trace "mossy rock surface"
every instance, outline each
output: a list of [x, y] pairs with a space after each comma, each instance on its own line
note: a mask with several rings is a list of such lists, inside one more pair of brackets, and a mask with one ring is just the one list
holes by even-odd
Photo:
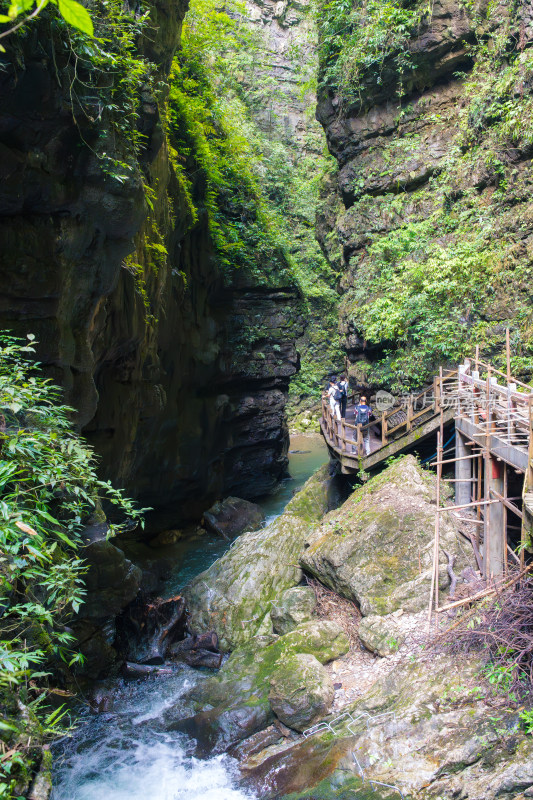
[[304, 730], [329, 712], [334, 698], [334, 689], [333, 684], [326, 670], [314, 656], [309, 654], [298, 654], [278, 663], [272, 673], [270, 680], [269, 702], [273, 712], [283, 724], [300, 731]]
[[[397, 786], [409, 800], [429, 800], [435, 798], [467, 797], [471, 800], [494, 800], [501, 797], [520, 798], [524, 790], [533, 785], [533, 739], [518, 728], [518, 711], [487, 701], [478, 673], [481, 661], [467, 656], [457, 660], [445, 654], [434, 652], [400, 664], [348, 708], [355, 719], [364, 712], [368, 715], [348, 728], [349, 718], [336, 722], [336, 737], [327, 731], [255, 755], [241, 764], [241, 770], [252, 787], [260, 787], [261, 800], [325, 800], [389, 798], [400, 796], [383, 785], [375, 784], [375, 795], [370, 780]], [[366, 777], [362, 783], [354, 754]]]
[[378, 615], [370, 615], [362, 619], [359, 625], [358, 634], [364, 646], [369, 650], [382, 657], [385, 657], [396, 653], [403, 643], [405, 638], [395, 620], [391, 616], [382, 617]]
[[[427, 606], [431, 579], [435, 517], [436, 482], [434, 476], [421, 468], [413, 456], [405, 456], [370, 480], [363, 488], [357, 489], [341, 507], [327, 515], [312, 535], [308, 547], [300, 559], [302, 567], [340, 594], [358, 603], [363, 614], [388, 614], [401, 607], [408, 611], [419, 611]], [[443, 589], [447, 584], [445, 550], [456, 555], [456, 573], [472, 562], [449, 514], [441, 514], [440, 535], [440, 558]]]
[[330, 482], [329, 469], [328, 464], [317, 471], [289, 503], [284, 513], [261, 531], [243, 534], [226, 554], [219, 559], [207, 570], [196, 577], [184, 590], [190, 614], [190, 627], [196, 632], [217, 631], [222, 649], [228, 651], [249, 640], [259, 632], [271, 632], [270, 609], [285, 590], [298, 585], [303, 577], [298, 558], [303, 552], [306, 539], [328, 510]]
[[[163, 716], [166, 728], [181, 730], [197, 740], [199, 755], [224, 752], [242, 740], [265, 728], [276, 719], [269, 700], [272, 677], [289, 662], [293, 665], [295, 676], [290, 686], [303, 685], [309, 680], [309, 696], [313, 705], [312, 719], [327, 712], [327, 682], [322, 680], [321, 701], [316, 687], [323, 673], [312, 668], [304, 669], [306, 661], [294, 661], [295, 656], [304, 655], [312, 658], [319, 666], [346, 653], [350, 646], [343, 631], [336, 623], [324, 621], [305, 624], [284, 636], [268, 635], [257, 636], [234, 651], [223, 665], [218, 674], [201, 683], [179, 699], [176, 705], [168, 709]], [[184, 709], [190, 709], [190, 716], [184, 719]]]
[[281, 635], [287, 633], [295, 628], [300, 624], [311, 620], [316, 604], [316, 596], [314, 590], [310, 587], [303, 586], [290, 588], [283, 592], [279, 600], [273, 604], [270, 613], [273, 625], [274, 631]]

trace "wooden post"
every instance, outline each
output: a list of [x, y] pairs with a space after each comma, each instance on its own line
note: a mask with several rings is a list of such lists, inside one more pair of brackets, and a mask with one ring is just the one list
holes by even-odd
[[406, 431], [410, 433], [412, 427], [413, 406], [412, 397], [413, 396], [409, 395], [407, 406], [407, 410]]
[[[528, 465], [524, 478], [523, 493], [523, 497], [525, 502], [525, 496], [533, 491], [533, 398], [530, 393], [528, 400], [529, 430]], [[529, 513], [526, 506], [526, 502], [523, 503], [523, 514], [521, 530], [520, 566], [523, 570], [525, 563], [525, 548], [526, 542], [533, 533], [533, 519]]]
[[439, 380], [436, 376], [434, 379], [434, 392], [435, 412], [438, 412], [440, 409], [440, 387]]
[[[480, 454], [477, 460], [477, 495], [476, 499], [480, 504], [482, 497], [482, 486], [483, 464], [483, 458], [481, 454]], [[478, 527], [476, 530], [476, 539], [478, 550], [480, 547], [480, 531]], [[480, 520], [481, 518], [481, 505], [478, 505], [477, 510], [477, 519]]]
[[[489, 498], [489, 486], [491, 463], [488, 441], [489, 443], [490, 423], [491, 418], [490, 411], [490, 365], [487, 372], [485, 396], [486, 410], [485, 442], [484, 451], [484, 498], [487, 502]], [[490, 507], [487, 503], [484, 507], [484, 535], [483, 550], [484, 576], [487, 582], [491, 582], [491, 567], [490, 558], [491, 544], [490, 540], [491, 536], [490, 523]]]
[[507, 383], [509, 384], [511, 381], [511, 372], [510, 349], [510, 332], [509, 328], [506, 328], [506, 355], [507, 377]]
[[387, 441], [387, 424], [386, 411], [382, 412], [382, 446], [386, 446], [385, 445]]
[[341, 426], [342, 446], [342, 450], [346, 450], [347, 449], [346, 444], [347, 444], [346, 439], [346, 426], [345, 419], [341, 417]]
[[363, 451], [363, 433], [360, 422], [357, 423], [357, 457], [362, 458], [364, 454]]
[[[502, 533], [503, 569], [505, 576], [508, 572], [507, 537], [507, 526], [508, 514], [506, 504], [503, 504], [502, 514], [503, 518]], [[508, 479], [507, 464], [502, 462], [503, 476], [503, 496], [506, 500], [508, 496]]]

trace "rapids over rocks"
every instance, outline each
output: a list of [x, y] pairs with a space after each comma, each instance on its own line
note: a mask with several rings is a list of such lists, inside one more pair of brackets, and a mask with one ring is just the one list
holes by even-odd
[[[81, 708], [74, 733], [58, 743], [54, 749], [54, 785], [52, 800], [186, 800], [243, 800], [255, 797], [251, 790], [238, 787], [237, 761], [223, 754], [202, 760], [194, 756], [196, 742], [182, 732], [165, 730], [162, 724], [164, 713], [171, 706], [175, 709], [180, 697], [194, 688], [201, 693], [201, 685], [209, 676], [209, 671], [193, 669], [185, 665], [174, 665], [158, 675], [153, 675], [144, 680], [107, 682], [95, 695], [104, 698], [101, 705], [105, 710], [95, 714], [88, 706]], [[297, 436], [292, 438], [289, 459], [290, 477], [280, 484], [277, 492], [263, 502], [267, 525], [280, 514], [294, 493], [328, 457], [321, 439]], [[175, 550], [176, 564], [165, 585], [165, 594], [177, 593], [194, 575], [209, 567], [232, 544], [220, 538], [204, 536]], [[184, 704], [183, 717], [187, 717], [191, 710]]]

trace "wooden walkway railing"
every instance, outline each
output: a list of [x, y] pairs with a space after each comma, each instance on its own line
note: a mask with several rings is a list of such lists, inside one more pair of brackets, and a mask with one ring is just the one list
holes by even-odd
[[[533, 388], [483, 362], [477, 359], [468, 360], [456, 370], [442, 371], [434, 379], [433, 384], [417, 394], [401, 398], [393, 407], [375, 415], [375, 419], [365, 425], [356, 425], [354, 398], [348, 403], [346, 419], [338, 421], [333, 414], [327, 397], [322, 398], [321, 430], [333, 457], [339, 459], [343, 471], [349, 473], [376, 466], [389, 456], [406, 450], [432, 433], [439, 427], [455, 419], [457, 427], [474, 440], [490, 440], [488, 447], [496, 457], [525, 473], [528, 463], [528, 453], [531, 443], [531, 421], [533, 410]], [[367, 456], [363, 450], [363, 440], [369, 433], [371, 453]]]
[[427, 387], [418, 394], [405, 396], [391, 408], [382, 412], [372, 421], [364, 425], [356, 424], [354, 397], [349, 398], [346, 419], [337, 420], [332, 411], [327, 397], [322, 397], [322, 409], [321, 430], [332, 455], [340, 459], [344, 471], [353, 472], [365, 467], [367, 458], [363, 451], [363, 442], [368, 431], [370, 439], [372, 462], [376, 461], [375, 454], [379, 451], [383, 451], [383, 458], [389, 457], [388, 447], [412, 433], [414, 439], [421, 439], [417, 432], [426, 436], [429, 432], [427, 423], [439, 418], [444, 399], [457, 384], [458, 370], [452, 370], [436, 377], [432, 386]]

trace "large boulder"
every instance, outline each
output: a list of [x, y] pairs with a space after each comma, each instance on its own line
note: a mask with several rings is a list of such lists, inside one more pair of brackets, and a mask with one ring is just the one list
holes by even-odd
[[217, 630], [222, 650], [230, 650], [247, 641], [258, 633], [271, 631], [270, 608], [285, 589], [300, 584], [303, 575], [298, 560], [303, 551], [306, 539], [328, 509], [329, 467], [325, 466], [316, 472], [289, 503], [284, 513], [266, 528], [240, 536], [228, 552], [186, 586], [183, 592], [189, 608], [191, 628], [198, 632]]
[[329, 694], [326, 690], [327, 682], [316, 669], [304, 669], [306, 662], [294, 661], [294, 657], [301, 654], [312, 656], [312, 663], [326, 663], [345, 654], [349, 648], [347, 637], [336, 623], [325, 621], [303, 624], [284, 636], [264, 635], [255, 637], [234, 651], [223, 665], [218, 674], [205, 681], [180, 698], [178, 703], [165, 711], [164, 721], [167, 728], [181, 730], [197, 740], [197, 752], [202, 755], [226, 751], [242, 740], [265, 728], [275, 720], [275, 714], [269, 699], [272, 679], [284, 665], [291, 664], [299, 674], [290, 685], [285, 669], [286, 701], [298, 682], [309, 680], [309, 696], [306, 707], [302, 701], [299, 712], [295, 701], [296, 728], [299, 719], [304, 719], [304, 708], [308, 708], [309, 719], [314, 719], [327, 712]]
[[203, 519], [204, 527], [218, 535], [231, 540], [244, 532], [259, 530], [263, 526], [265, 519], [265, 513], [260, 506], [247, 500], [236, 497], [228, 497], [223, 500], [216, 502], [211, 508], [204, 512]]
[[384, 617], [377, 615], [370, 615], [361, 619], [359, 626], [358, 632], [360, 640], [367, 649], [382, 657], [385, 657], [396, 653], [405, 640], [405, 638], [396, 622], [390, 615]]
[[314, 590], [310, 587], [292, 587], [283, 592], [278, 600], [272, 606], [270, 615], [275, 633], [284, 634], [292, 630], [302, 623], [310, 621], [316, 606], [316, 596]]
[[272, 710], [279, 720], [289, 727], [302, 731], [329, 712], [334, 698], [334, 686], [323, 665], [311, 654], [297, 654], [278, 664], [272, 674], [270, 681], [269, 701]]
[[[402, 458], [353, 493], [341, 507], [327, 515], [308, 541], [309, 546], [300, 558], [301, 565], [326, 585], [359, 604], [363, 615], [375, 614], [386, 615], [402, 607], [406, 611], [418, 612], [428, 605], [432, 570], [435, 517], [436, 478], [420, 467], [413, 455]], [[450, 514], [442, 512], [440, 523], [440, 583], [445, 588], [448, 582], [445, 551], [455, 554], [457, 572], [469, 564], [466, 547], [460, 538]]]
[[85, 547], [83, 555], [89, 566], [85, 579], [86, 594], [79, 613], [82, 618], [101, 619], [116, 615], [130, 602], [136, 597], [141, 583], [142, 571], [127, 558], [122, 551], [108, 540], [104, 538], [91, 542]]

